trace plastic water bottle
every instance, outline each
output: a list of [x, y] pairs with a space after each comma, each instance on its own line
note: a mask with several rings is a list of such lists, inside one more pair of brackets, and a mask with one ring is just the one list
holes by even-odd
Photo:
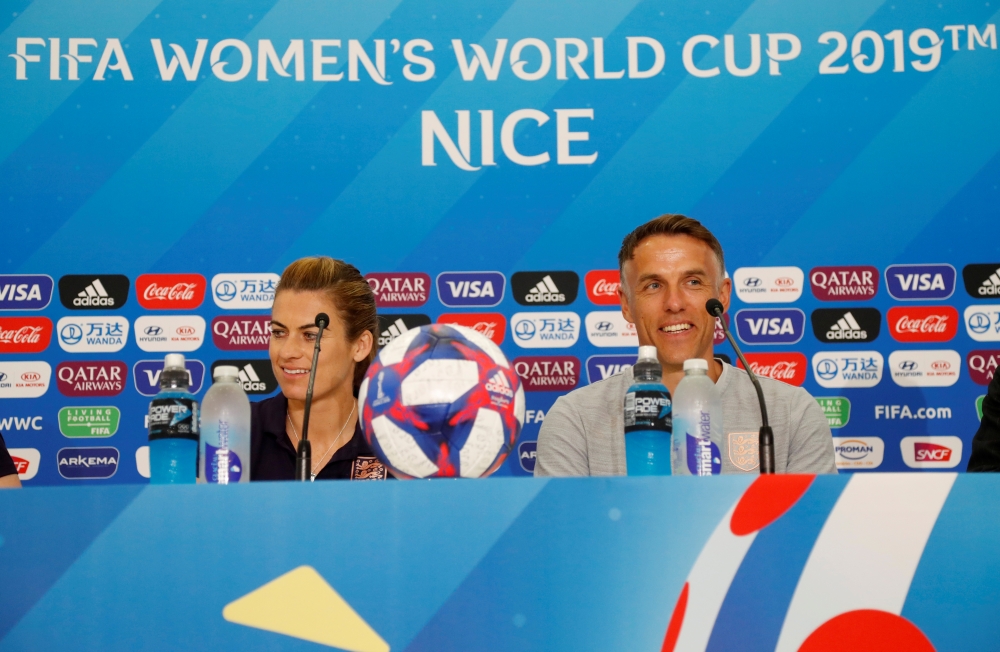
[[160, 391], [149, 405], [149, 434], [150, 480], [152, 484], [192, 484], [196, 482], [199, 439], [199, 404], [189, 389], [190, 378], [185, 366], [185, 360], [183, 354], [166, 354], [163, 370], [160, 375]]
[[249, 401], [238, 378], [239, 370], [236, 366], [219, 366], [213, 371], [214, 382], [204, 397], [201, 414], [201, 426], [202, 440], [200, 456], [204, 466], [201, 477], [205, 483], [227, 484], [251, 481], [247, 467], [250, 456], [250, 427], [251, 413]]
[[627, 391], [624, 404], [625, 422], [625, 440], [627, 472], [629, 476], [656, 475], [671, 475], [671, 442], [672, 422], [670, 393], [662, 382], [662, 371], [654, 346], [640, 346], [638, 359], [633, 368], [634, 381]]
[[721, 458], [719, 446], [723, 430], [721, 396], [714, 382], [707, 375], [708, 361], [701, 359], [689, 359], [684, 362], [685, 375], [676, 388], [674, 396], [674, 414], [673, 467], [675, 474], [716, 475], [721, 472]]

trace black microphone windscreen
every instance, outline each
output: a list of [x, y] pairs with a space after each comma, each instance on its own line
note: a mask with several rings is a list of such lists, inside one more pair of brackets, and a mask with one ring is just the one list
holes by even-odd
[[712, 298], [707, 301], [706, 305], [706, 309], [708, 313], [714, 316], [724, 313], [724, 307], [718, 299]]
[[330, 320], [329, 316], [325, 313], [319, 313], [316, 317], [315, 323], [319, 328], [324, 328], [330, 324]]

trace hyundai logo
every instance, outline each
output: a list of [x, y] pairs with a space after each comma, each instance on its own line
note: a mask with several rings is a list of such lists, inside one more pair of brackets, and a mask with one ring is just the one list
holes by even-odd
[[900, 370], [905, 371], [911, 371], [916, 369], [917, 365], [916, 361], [908, 360], [900, 362], [898, 366]]
[[758, 287], [762, 284], [762, 280], [757, 277], [749, 277], [744, 280], [744, 287]]
[[837, 376], [838, 370], [837, 364], [833, 360], [827, 359], [819, 361], [816, 367], [816, 374], [821, 378], [825, 380], [831, 380]]
[[68, 345], [74, 345], [78, 343], [82, 340], [83, 334], [82, 328], [76, 324], [66, 324], [60, 332], [60, 339]]
[[969, 328], [974, 332], [978, 334], [984, 333], [989, 330], [990, 322], [989, 316], [984, 313], [978, 312], [972, 314], [969, 319]]
[[7, 376], [7, 374], [3, 372], [0, 372], [0, 382], [2, 382], [6, 380]]
[[609, 331], [613, 328], [613, 324], [607, 321], [603, 321], [595, 324], [595, 329], [599, 331]]
[[523, 320], [514, 325], [513, 330], [516, 337], [521, 340], [530, 340], [535, 336], [536, 330], [534, 323], [530, 320]]
[[159, 336], [162, 332], [162, 328], [156, 325], [152, 325], [145, 328], [144, 331], [145, 335], [150, 336]]
[[237, 289], [235, 283], [227, 280], [221, 282], [216, 286], [215, 291], [216, 298], [221, 301], [230, 301], [237, 296]]

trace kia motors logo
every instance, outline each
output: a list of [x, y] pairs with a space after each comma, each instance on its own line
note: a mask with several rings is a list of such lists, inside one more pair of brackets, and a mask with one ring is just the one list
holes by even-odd
[[1000, 362], [1000, 350], [976, 350], [969, 353], [967, 357], [967, 363], [969, 370], [970, 376], [975, 383], [984, 386], [989, 385], [993, 377]]
[[0, 361], [0, 399], [9, 398], [37, 398], [43, 396], [47, 391], [51, 376], [51, 366], [46, 362], [41, 361], [19, 362], [8, 362]]
[[490, 339], [497, 345], [502, 344], [505, 338], [507, 323], [506, 318], [501, 313], [449, 313], [438, 316], [437, 323], [458, 325], [470, 328]]
[[575, 312], [528, 312], [513, 314], [510, 322], [515, 344], [523, 348], [564, 348], [572, 346], [578, 340], [580, 332], [580, 318]]
[[280, 388], [274, 375], [270, 360], [266, 359], [239, 359], [237, 360], [220, 360], [213, 363], [212, 368], [213, 377], [216, 368], [224, 365], [236, 367], [239, 371], [239, 380], [245, 392], [254, 395], [264, 395], [271, 394]]
[[745, 309], [737, 312], [735, 319], [739, 336], [745, 342], [749, 344], [792, 344], [801, 340], [804, 332], [805, 315], [800, 309]]
[[216, 347], [223, 350], [267, 350], [270, 342], [270, 331], [271, 317], [264, 315], [223, 316], [215, 317], [212, 322], [213, 341]]
[[51, 300], [53, 288], [53, 279], [47, 275], [30, 275], [14, 274], [12, 275], [0, 275], [0, 310], [41, 310], [47, 307]]
[[384, 347], [393, 340], [409, 330], [430, 324], [431, 320], [429, 316], [421, 314], [379, 314], [377, 318], [379, 335], [377, 343], [379, 348]]
[[881, 321], [881, 314], [876, 308], [861, 308], [854, 308], [818, 309], [812, 312], [811, 318], [814, 334], [819, 341], [826, 343], [835, 343], [868, 342], [876, 340], [880, 333]]
[[1000, 305], [973, 305], [965, 309], [964, 318], [968, 335], [975, 341], [986, 342], [1000, 341]]
[[949, 264], [927, 264], [925, 265], [893, 265], [886, 268], [885, 275], [886, 285], [890, 295], [897, 300], [926, 300], [947, 299], [954, 293], [956, 274], [954, 267]]
[[[160, 392], [160, 378], [164, 365], [164, 360], [140, 360], [133, 365], [133, 380], [136, 391], [143, 396], [154, 396]], [[196, 394], [200, 392], [205, 375], [205, 364], [199, 360], [185, 359], [185, 368], [188, 373], [189, 392]]]
[[734, 287], [739, 299], [748, 303], [786, 303], [796, 301], [801, 295], [804, 284], [804, 273], [799, 267], [747, 267], [737, 269], [733, 276]]
[[42, 380], [42, 374], [36, 371], [31, 371], [22, 373], [20, 377], [22, 381], [29, 383], [34, 383], [38, 382]]
[[873, 298], [878, 293], [879, 275], [877, 268], [870, 266], [824, 266], [812, 268], [809, 275], [812, 294], [821, 301], [840, 301], [867, 300]]
[[0, 354], [25, 353], [37, 353], [46, 350], [50, 344], [53, 328], [52, 321], [45, 317], [0, 317]]
[[73, 397], [116, 396], [123, 391], [127, 374], [127, 366], [122, 362], [110, 361], [71, 362], [67, 361], [59, 363], [56, 369], [57, 387], [63, 395]]
[[111, 447], [82, 447], [80, 448], [64, 448], [59, 450], [57, 454], [58, 471], [63, 478], [70, 479], [106, 479], [114, 476], [118, 468], [119, 456], [118, 449]]
[[118, 310], [127, 303], [130, 287], [130, 282], [127, 276], [118, 274], [96, 275], [68, 275], [61, 277], [58, 284], [60, 299], [63, 306], [71, 310]]
[[[753, 372], [759, 377], [765, 377], [799, 387], [805, 382], [807, 362], [804, 355], [797, 352], [789, 352], [787, 353], [746, 353], [745, 357]], [[738, 366], [742, 368], [742, 362]]]
[[819, 385], [829, 388], [866, 388], [876, 386], [881, 380], [884, 368], [884, 359], [881, 353], [874, 351], [821, 352], [815, 354], [812, 359], [813, 373]]
[[995, 299], [1000, 298], [1000, 263], [991, 263], [987, 264], [971, 264], [964, 267], [962, 272], [964, 284], [968, 294], [977, 299]]
[[225, 273], [215, 275], [212, 280], [213, 299], [217, 306], [223, 309], [230, 310], [257, 309], [266, 310], [270, 309], [273, 302], [276, 288], [280, 278], [276, 273]]
[[523, 305], [568, 305], [575, 301], [578, 293], [579, 279], [578, 275], [572, 271], [552, 271], [548, 272], [517, 272], [511, 277], [512, 290], [516, 301]]
[[961, 462], [963, 450], [962, 440], [955, 436], [908, 436], [901, 439], [900, 448], [904, 463], [911, 468], [954, 468]]
[[567, 391], [576, 387], [579, 381], [580, 373], [580, 361], [574, 356], [527, 356], [516, 358], [513, 363], [514, 370], [522, 380], [522, 384], [526, 391]]
[[36, 475], [38, 471], [40, 463], [40, 452], [34, 448], [10, 448], [8, 451], [14, 463], [18, 476], [21, 481], [25, 481], [33, 479]]
[[592, 356], [586, 361], [587, 377], [588, 383], [594, 383], [622, 373], [633, 366], [637, 359], [636, 354], [630, 355], [598, 355]]
[[523, 470], [532, 475], [535, 467], [536, 457], [537, 441], [521, 441], [518, 446], [518, 456], [520, 465]]
[[862, 470], [869, 470], [877, 468], [881, 465], [884, 457], [884, 441], [878, 437], [833, 437], [836, 464], [839, 469]]
[[950, 306], [897, 306], [889, 309], [887, 316], [887, 320], [892, 338], [901, 342], [943, 342], [950, 341], [957, 333], [959, 321], [957, 310]]
[[197, 308], [203, 303], [206, 286], [206, 279], [199, 274], [145, 274], [138, 277], [136, 281], [136, 293], [139, 304], [144, 308], [154, 310], [188, 310]]
[[957, 351], [947, 350], [924, 350], [922, 351], [893, 351], [889, 357], [889, 366], [894, 383], [902, 387], [947, 387], [955, 384], [959, 378], [961, 366], [961, 359]]
[[505, 289], [505, 277], [499, 272], [444, 272], [438, 275], [436, 282], [439, 300], [446, 306], [453, 307], [464, 307], [468, 306], [483, 307], [497, 306], [502, 300]]
[[620, 282], [620, 274], [618, 270], [591, 270], [585, 276], [585, 284], [589, 300], [598, 305], [619, 305], [618, 289]]
[[199, 349], [204, 341], [205, 337], [206, 324], [204, 318], [198, 315], [178, 316], [147, 316], [138, 317], [135, 323], [136, 343], [142, 351], [153, 352], [190, 352]]
[[585, 322], [588, 340], [592, 345], [603, 348], [630, 348], [637, 347], [639, 343], [635, 325], [627, 321], [619, 309], [609, 311], [596, 311], [588, 313], [585, 318]]
[[395, 272], [391, 273], [369, 273], [365, 277], [373, 291], [378, 308], [395, 307], [418, 307], [423, 305], [428, 301], [430, 289], [430, 277], [425, 273], [414, 273]]

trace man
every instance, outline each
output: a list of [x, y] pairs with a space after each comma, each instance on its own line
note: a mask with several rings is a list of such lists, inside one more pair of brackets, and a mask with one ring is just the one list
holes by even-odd
[[[709, 376], [719, 388], [723, 406], [723, 440], [715, 442], [721, 452], [723, 473], [759, 473], [759, 461], [756, 446], [760, 422], [759, 402], [747, 373], [713, 358], [715, 318], [707, 313], [705, 303], [716, 297], [728, 311], [732, 283], [725, 277], [723, 249], [713, 234], [696, 220], [680, 215], [666, 214], [638, 227], [624, 239], [619, 255], [621, 281], [618, 292], [624, 317], [636, 327], [640, 345], [655, 345], [663, 373], [663, 381], [672, 394], [684, 375], [683, 361], [697, 357], [709, 361]], [[538, 437], [535, 476], [626, 475], [623, 411], [624, 396], [633, 379], [631, 368], [622, 373], [574, 391], [558, 399], [545, 418]], [[774, 435], [775, 469], [777, 473], [836, 473], [832, 435], [822, 410], [806, 390], [766, 378], [760, 378]]]
[[982, 404], [982, 417], [980, 426], [972, 441], [972, 450], [967, 468], [967, 472], [1000, 472], [1000, 372], [995, 372], [989, 386]]

